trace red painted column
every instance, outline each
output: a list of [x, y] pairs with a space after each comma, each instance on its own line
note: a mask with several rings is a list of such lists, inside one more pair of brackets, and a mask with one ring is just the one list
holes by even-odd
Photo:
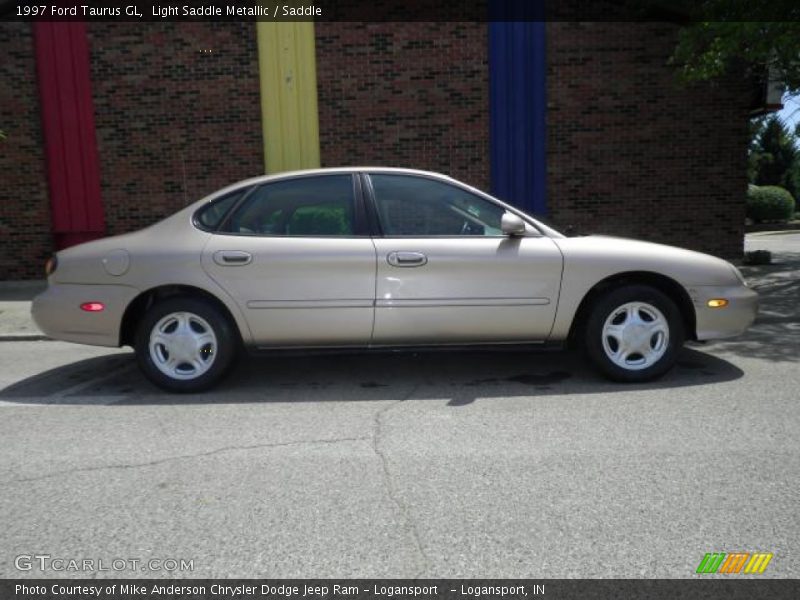
[[85, 22], [36, 22], [33, 26], [45, 150], [51, 207], [52, 230], [56, 247], [60, 249], [103, 236], [105, 229], [91, 87], [88, 41]]

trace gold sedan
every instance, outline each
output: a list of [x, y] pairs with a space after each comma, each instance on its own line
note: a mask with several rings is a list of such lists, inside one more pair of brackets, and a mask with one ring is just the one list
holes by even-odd
[[48, 263], [48, 289], [34, 300], [32, 313], [40, 329], [55, 339], [106, 346], [132, 345], [142, 370], [156, 384], [171, 391], [190, 392], [210, 388], [230, 369], [240, 348], [282, 349], [405, 348], [460, 345], [580, 343], [600, 372], [618, 381], [646, 381], [670, 370], [684, 341], [732, 337], [744, 331], [756, 317], [757, 297], [734, 266], [719, 258], [670, 246], [600, 236], [566, 237], [538, 220], [478, 190], [443, 175], [413, 170], [382, 168], [347, 168], [304, 171], [246, 180], [226, 188], [141, 231], [91, 242], [60, 251]]

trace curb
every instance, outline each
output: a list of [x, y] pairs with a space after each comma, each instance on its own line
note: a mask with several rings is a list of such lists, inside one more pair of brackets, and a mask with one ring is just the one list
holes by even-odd
[[746, 237], [757, 237], [777, 235], [783, 235], [800, 233], [800, 226], [793, 228], [785, 228], [781, 229], [767, 228], [755, 230], [748, 231], [744, 232]]
[[52, 339], [47, 336], [42, 334], [28, 333], [24, 333], [16, 334], [10, 333], [12, 334], [0, 334], [0, 342], [34, 341], [47, 341]]

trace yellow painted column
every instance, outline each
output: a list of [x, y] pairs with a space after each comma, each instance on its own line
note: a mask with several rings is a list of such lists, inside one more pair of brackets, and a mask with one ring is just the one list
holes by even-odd
[[268, 174], [289, 170], [319, 167], [320, 161], [314, 26], [312, 22], [264, 22], [257, 22], [257, 30], [265, 169]]

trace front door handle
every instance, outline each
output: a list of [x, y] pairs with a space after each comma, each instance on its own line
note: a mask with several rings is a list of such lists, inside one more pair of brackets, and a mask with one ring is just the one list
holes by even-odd
[[252, 256], [250, 253], [242, 251], [216, 251], [213, 256], [214, 262], [222, 266], [242, 266], [248, 264], [252, 261]]
[[397, 267], [416, 267], [425, 265], [428, 259], [426, 255], [420, 252], [394, 251], [387, 254], [387, 262], [391, 265]]

